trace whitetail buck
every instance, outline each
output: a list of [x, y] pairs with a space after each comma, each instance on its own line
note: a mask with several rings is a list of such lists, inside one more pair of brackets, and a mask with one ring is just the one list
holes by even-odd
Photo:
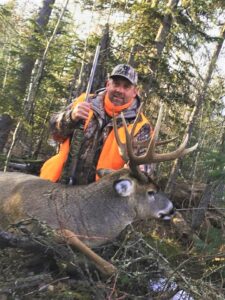
[[[145, 154], [141, 156], [136, 156], [134, 152], [132, 142], [134, 129], [140, 116], [140, 111], [137, 117], [131, 133], [128, 132], [126, 123], [123, 117], [123, 123], [126, 134], [126, 145], [122, 144], [118, 136], [118, 129], [114, 118], [114, 128], [115, 134], [121, 153], [129, 168], [125, 168], [114, 172], [87, 186], [67, 186], [50, 182], [31, 175], [19, 173], [0, 173], [0, 225], [5, 230], [9, 224], [18, 222], [22, 219], [29, 217], [34, 217], [39, 220], [45, 222], [52, 228], [68, 239], [69, 244], [79, 243], [79, 248], [85, 251], [88, 256], [96, 255], [86, 245], [93, 247], [103, 244], [116, 238], [126, 226], [136, 220], [152, 217], [166, 220], [171, 218], [175, 212], [172, 203], [164, 194], [159, 191], [157, 186], [148, 175], [140, 171], [139, 165], [159, 162], [173, 160], [186, 154], [194, 150], [197, 145], [189, 149], [185, 149], [188, 140], [187, 136], [176, 151], [162, 154], [155, 153], [155, 148], [161, 122], [162, 114], [162, 109], [161, 107], [153, 136], [149, 142], [148, 148]], [[103, 264], [99, 268], [109, 273], [115, 272], [115, 268], [103, 260]], [[102, 263], [101, 258], [95, 256], [94, 260], [97, 264]]]

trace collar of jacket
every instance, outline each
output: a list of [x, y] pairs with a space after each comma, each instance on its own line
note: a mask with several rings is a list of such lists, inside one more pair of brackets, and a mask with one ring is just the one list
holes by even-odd
[[[108, 119], [107, 125], [111, 125], [112, 127], [112, 118], [106, 115], [106, 113], [104, 109], [104, 99], [106, 92], [106, 90], [101, 89], [98, 93], [98, 90], [93, 96], [88, 99], [88, 101], [92, 103], [92, 106], [93, 112], [97, 119], [99, 120], [99, 117], [102, 121], [103, 122]], [[141, 102], [141, 98], [137, 95], [131, 105], [131, 106], [124, 110], [123, 111], [124, 116], [126, 120], [131, 121], [136, 118], [138, 108], [139, 108]], [[116, 118], [120, 119], [121, 118], [119, 114]]]

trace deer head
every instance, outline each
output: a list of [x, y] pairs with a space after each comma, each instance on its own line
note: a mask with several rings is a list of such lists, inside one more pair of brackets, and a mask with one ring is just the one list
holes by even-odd
[[[190, 148], [186, 148], [188, 140], [188, 136], [187, 134], [180, 146], [174, 151], [167, 153], [160, 154], [155, 151], [156, 146], [169, 143], [175, 139], [162, 142], [157, 142], [160, 129], [163, 111], [163, 107], [161, 105], [159, 112], [153, 136], [147, 141], [142, 142], [134, 141], [134, 132], [140, 117], [142, 106], [141, 105], [130, 133], [129, 131], [124, 117], [122, 113], [121, 115], [126, 138], [126, 144], [122, 143], [119, 137], [115, 116], [113, 119], [113, 125], [115, 136], [119, 149], [121, 155], [129, 168], [132, 177], [138, 181], [138, 185], [140, 189], [138, 195], [142, 194], [140, 187], [145, 185], [145, 191], [148, 201], [141, 201], [141, 214], [139, 211], [139, 215], [151, 215], [156, 218], [169, 219], [175, 213], [171, 202], [161, 191], [160, 193], [158, 187], [148, 175], [140, 170], [140, 165], [174, 160], [183, 156], [193, 151], [197, 148], [197, 144]], [[126, 195], [131, 194], [134, 189], [133, 182], [127, 179], [127, 181], [121, 180], [121, 184], [116, 186], [120, 193]], [[143, 155], [137, 156], [134, 149], [140, 148], [143, 147], [148, 148]], [[148, 187], [146, 190], [146, 184]], [[138, 198], [142, 200], [142, 197]], [[148, 203], [150, 207], [147, 207]], [[150, 208], [151, 212], [149, 212], [149, 208]]]

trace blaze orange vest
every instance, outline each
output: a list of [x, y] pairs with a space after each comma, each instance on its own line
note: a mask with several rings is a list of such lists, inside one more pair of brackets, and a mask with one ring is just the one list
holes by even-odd
[[[60, 143], [60, 148], [58, 154], [57, 154], [45, 162], [41, 169], [40, 177], [43, 179], [49, 180], [53, 182], [57, 182], [60, 178], [65, 163], [66, 163], [70, 148], [70, 140], [68, 137], [61, 145]], [[114, 135], [114, 131], [112, 130], [106, 139], [101, 152], [97, 165], [97, 170], [102, 168], [107, 169], [112, 169], [117, 170], [123, 167], [125, 163], [123, 159], [121, 158], [116, 140]], [[142, 113], [142, 119], [137, 125], [134, 134], [136, 135], [143, 125], [150, 123]], [[126, 139], [125, 135], [125, 131], [123, 127], [118, 129], [119, 136], [122, 142], [125, 143]], [[80, 95], [74, 103], [73, 106], [74, 107], [85, 99], [85, 94]], [[93, 115], [93, 111], [91, 110], [88, 118], [85, 124], [85, 128], [88, 126], [89, 122]], [[132, 127], [132, 124], [128, 124], [128, 130], [130, 131]]]

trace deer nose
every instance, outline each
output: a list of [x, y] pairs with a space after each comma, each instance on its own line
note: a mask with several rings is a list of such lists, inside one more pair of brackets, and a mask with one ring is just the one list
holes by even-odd
[[164, 220], [171, 220], [174, 216], [176, 212], [175, 208], [173, 207], [168, 211], [160, 211], [158, 214], [158, 218]]

